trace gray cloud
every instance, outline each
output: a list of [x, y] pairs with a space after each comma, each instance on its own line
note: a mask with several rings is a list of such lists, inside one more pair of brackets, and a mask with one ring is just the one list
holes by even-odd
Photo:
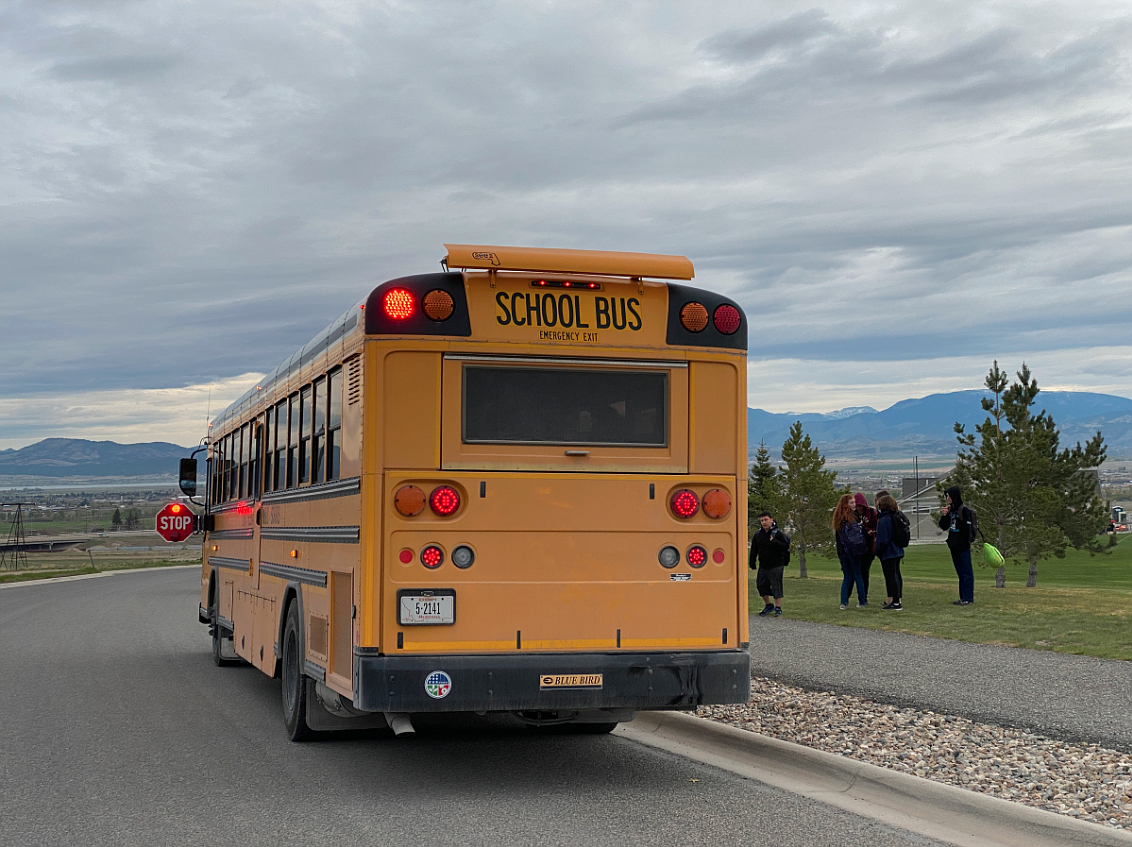
[[1132, 291], [1129, 22], [1118, 7], [1042, 6], [919, 5], [886, 11], [851, 3], [775, 7], [773, 15], [744, 3], [652, 9], [598, 4], [515, 7], [483, 3], [291, 5], [270, 10], [219, 3], [114, 4], [11, 4], [0, 15], [0, 251], [5, 331], [0, 336], [0, 393], [11, 395], [195, 385], [269, 369], [383, 279], [436, 268], [444, 240], [687, 253], [696, 263], [701, 284], [727, 290], [761, 317], [751, 350], [760, 357], [836, 360], [864, 345], [879, 359], [913, 361], [949, 350], [1005, 359], [1014, 350], [1072, 350], [1129, 343]]

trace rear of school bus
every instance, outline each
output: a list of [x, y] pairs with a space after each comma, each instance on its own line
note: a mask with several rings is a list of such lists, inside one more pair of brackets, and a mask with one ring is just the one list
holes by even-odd
[[512, 711], [533, 722], [575, 721], [611, 725], [640, 709], [689, 709], [701, 704], [746, 702], [749, 694], [745, 552], [746, 530], [745, 317], [731, 300], [672, 281], [692, 277], [691, 263], [680, 257], [448, 245], [448, 272], [393, 280], [376, 289], [366, 303], [363, 511], [375, 519], [363, 543], [354, 669], [354, 707], [388, 714], [440, 711]]

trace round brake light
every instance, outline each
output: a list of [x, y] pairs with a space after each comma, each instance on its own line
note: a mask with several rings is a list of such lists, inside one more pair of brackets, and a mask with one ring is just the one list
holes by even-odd
[[449, 516], [456, 512], [460, 505], [460, 498], [458, 492], [450, 486], [440, 486], [433, 490], [429, 498], [429, 504], [432, 511], [439, 516]]
[[436, 322], [447, 320], [454, 312], [454, 299], [449, 293], [441, 289], [433, 289], [426, 294], [423, 300], [422, 308], [427, 317]]
[[686, 553], [686, 558], [689, 565], [694, 568], [698, 568], [702, 567], [706, 564], [708, 555], [706, 549], [701, 545], [697, 545], [690, 546]]
[[421, 563], [427, 568], [434, 569], [440, 566], [444, 560], [444, 552], [438, 545], [428, 545], [421, 550], [420, 557]]
[[728, 304], [723, 304], [718, 307], [714, 313], [713, 319], [715, 327], [720, 333], [727, 335], [735, 333], [739, 328], [741, 321], [741, 317], [739, 311], [734, 307]]
[[387, 291], [383, 296], [383, 308], [387, 316], [395, 320], [403, 320], [409, 318], [415, 311], [415, 301], [413, 296], [408, 290], [401, 288], [394, 288]]
[[679, 518], [686, 519], [695, 515], [699, 508], [699, 501], [695, 493], [687, 489], [681, 489], [674, 493], [671, 500], [671, 507], [674, 514]]
[[697, 302], [689, 302], [682, 307], [680, 314], [680, 319], [684, 328], [690, 332], [700, 332], [707, 326], [708, 320], [708, 313], [706, 308], [701, 304]]

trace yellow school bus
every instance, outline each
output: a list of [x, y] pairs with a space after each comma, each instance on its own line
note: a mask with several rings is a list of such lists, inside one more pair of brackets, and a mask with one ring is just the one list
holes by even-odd
[[448, 244], [443, 271], [385, 281], [216, 418], [209, 433], [199, 617], [210, 627], [216, 664], [247, 662], [282, 681], [283, 716], [289, 737], [298, 741], [332, 729], [389, 725], [397, 733], [411, 731], [413, 714], [433, 712], [508, 712], [531, 724], [566, 724], [591, 733], [608, 731], [638, 710], [692, 709], [701, 704], [746, 702], [749, 695], [746, 562], [746, 317], [729, 298], [688, 286], [694, 267], [682, 256]]

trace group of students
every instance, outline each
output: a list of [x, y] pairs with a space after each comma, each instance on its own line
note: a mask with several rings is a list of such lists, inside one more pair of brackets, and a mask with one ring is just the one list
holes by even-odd
[[[875, 508], [870, 507], [864, 494], [842, 494], [833, 512], [832, 525], [835, 535], [837, 553], [843, 575], [840, 598], [840, 610], [848, 609], [851, 596], [856, 588], [859, 608], [868, 608], [869, 576], [872, 563], [879, 558], [884, 574], [887, 595], [883, 610], [902, 611], [903, 582], [900, 568], [906, 545], [910, 542], [909, 523], [888, 491], [881, 490], [875, 495]], [[760, 527], [752, 537], [748, 567], [757, 569], [756, 588], [765, 605], [759, 616], [782, 616], [782, 573], [790, 558], [790, 538], [780, 530], [769, 510], [759, 516]], [[959, 581], [959, 599], [953, 604], [966, 607], [973, 603], [974, 580], [971, 559], [971, 545], [977, 533], [977, 522], [974, 512], [963, 503], [960, 488], [953, 486], [947, 489], [939, 525], [947, 534], [947, 543]]]
[[898, 541], [898, 508], [895, 499], [885, 490], [876, 493], [875, 508], [870, 507], [864, 494], [842, 494], [833, 512], [832, 525], [835, 535], [837, 552], [843, 575], [839, 608], [846, 611], [855, 586], [857, 592], [858, 608], [868, 608], [869, 575], [872, 562], [879, 558], [884, 573], [887, 595], [883, 610], [902, 611], [903, 584], [900, 566], [905, 551]]

